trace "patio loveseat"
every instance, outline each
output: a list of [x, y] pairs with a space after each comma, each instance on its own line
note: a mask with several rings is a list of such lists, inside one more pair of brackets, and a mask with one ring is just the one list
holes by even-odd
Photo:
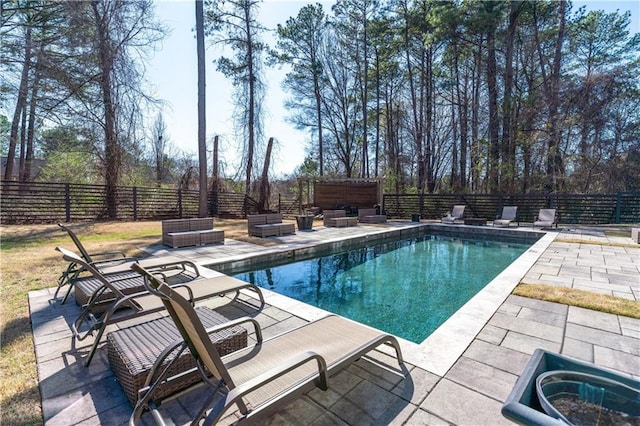
[[224, 230], [213, 230], [213, 218], [207, 218], [175, 219], [162, 221], [162, 238], [163, 244], [175, 248], [189, 246], [194, 246], [224, 242]]
[[247, 215], [248, 223], [248, 234], [251, 236], [261, 237], [278, 236], [286, 234], [291, 234], [295, 233], [295, 225], [292, 223], [284, 223], [283, 220], [282, 214], [276, 213], [269, 214]]

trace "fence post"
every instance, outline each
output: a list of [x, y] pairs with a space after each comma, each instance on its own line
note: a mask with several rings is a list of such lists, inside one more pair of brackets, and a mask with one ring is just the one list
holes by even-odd
[[70, 184], [66, 182], [65, 187], [65, 222], [70, 222], [71, 220], [71, 210], [70, 189]]
[[622, 194], [621, 192], [617, 192], [616, 197], [616, 202], [615, 219], [615, 223], [618, 224], [620, 223], [621, 210], [622, 206]]
[[178, 192], [178, 208], [179, 218], [182, 218], [183, 209], [182, 206], [182, 189], [179, 189]]
[[137, 187], [133, 187], [133, 220], [136, 221], [137, 221]]
[[278, 193], [278, 213], [281, 213], [281, 193]]

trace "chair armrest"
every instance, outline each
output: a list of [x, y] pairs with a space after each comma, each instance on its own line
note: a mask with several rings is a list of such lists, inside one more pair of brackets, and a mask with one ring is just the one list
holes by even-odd
[[245, 316], [232, 320], [210, 327], [206, 329], [207, 334], [211, 334], [229, 328], [249, 322], [254, 326], [254, 330], [256, 334], [256, 339], [259, 344], [263, 341], [263, 337], [261, 327], [259, 323], [253, 318]]
[[[103, 257], [110, 256], [115, 259], [107, 259], [99, 260], [92, 262], [93, 264], [102, 262], [117, 261], [122, 260], [127, 258], [126, 254], [124, 252], [120, 251], [111, 251], [107, 252], [91, 253], [89, 255], [92, 257]], [[119, 257], [116, 260], [115, 257]]]
[[[180, 269], [184, 272], [187, 272], [187, 266], [191, 267], [195, 273], [195, 277], [199, 277], [200, 273], [198, 267], [195, 263], [187, 259], [183, 259], [175, 262], [171, 262], [164, 264], [149, 266], [145, 267], [146, 270], [151, 272], [165, 270], [173, 270]], [[137, 264], [142, 259], [135, 259]]]
[[327, 371], [326, 362], [319, 354], [309, 351], [300, 354], [261, 374], [253, 378], [231, 390], [227, 395], [224, 407], [227, 407], [235, 403], [245, 395], [253, 391], [267, 383], [284, 375], [313, 360], [317, 361], [318, 369], [318, 376], [320, 380], [318, 387], [324, 390], [328, 389]]

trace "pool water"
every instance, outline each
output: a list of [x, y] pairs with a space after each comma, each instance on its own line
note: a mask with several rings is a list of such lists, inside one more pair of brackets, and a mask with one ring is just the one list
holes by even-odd
[[387, 243], [342, 253], [241, 273], [235, 277], [309, 304], [371, 326], [419, 344], [528, 248], [529, 244], [468, 240], [437, 236], [426, 236], [419, 238]]

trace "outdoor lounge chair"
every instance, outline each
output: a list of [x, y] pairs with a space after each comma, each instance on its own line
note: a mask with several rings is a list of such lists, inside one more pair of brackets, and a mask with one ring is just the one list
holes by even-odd
[[540, 209], [538, 216], [534, 220], [533, 227], [550, 228], [555, 224], [556, 229], [557, 227], [557, 222], [556, 209]]
[[[72, 330], [72, 339], [80, 341], [91, 335], [96, 331], [93, 344], [85, 361], [85, 365], [89, 365], [107, 326], [119, 322], [164, 310], [163, 304], [154, 296], [145, 291], [125, 295], [122, 291], [122, 285], [127, 279], [114, 279], [113, 275], [104, 275], [96, 267], [86, 262], [74, 253], [58, 246], [56, 250], [60, 251], [66, 261], [74, 262], [85, 269], [102, 284], [91, 296], [71, 326]], [[179, 292], [189, 299], [191, 303], [218, 295], [222, 295], [232, 292], [236, 292], [235, 298], [237, 298], [241, 289], [249, 289], [255, 292], [260, 302], [258, 309], [262, 309], [265, 303], [261, 290], [255, 285], [227, 276], [221, 276], [212, 278], [201, 278], [172, 286]], [[102, 294], [108, 291], [112, 294], [111, 298], [107, 300], [101, 298]], [[135, 279], [142, 281], [144, 286], [145, 277], [137, 273]], [[155, 272], [144, 271], [147, 274]]]
[[463, 223], [463, 216], [465, 208], [465, 205], [454, 205], [453, 210], [446, 215], [448, 216], [443, 217], [441, 220], [442, 223], [452, 224], [459, 223]]
[[[138, 265], [132, 265], [133, 269], [145, 274], [152, 292], [160, 297], [184, 339], [182, 345], [187, 346], [196, 359], [199, 372], [204, 383], [212, 388], [202, 407], [191, 423], [196, 425], [204, 418], [204, 424], [215, 424], [234, 404], [239, 410], [238, 423], [252, 423], [317, 386], [325, 391], [329, 387], [328, 378], [383, 343], [393, 346], [403, 376], [405, 372], [401, 351], [397, 339], [393, 336], [338, 316], [331, 315], [263, 341], [260, 325], [253, 319], [238, 319], [216, 329], [251, 322], [255, 328], [257, 343], [222, 357], [211, 342], [205, 329], [191, 304], [173, 289]], [[150, 404], [145, 394], [138, 401], [130, 419], [130, 425], [138, 423], [144, 410], [149, 408], [158, 423], [162, 416], [154, 404]], [[214, 377], [208, 377], [207, 371]]]
[[498, 226], [509, 227], [512, 222], [516, 221], [519, 227], [519, 222], [517, 222], [517, 206], [505, 206], [503, 208], [501, 216], [497, 217], [493, 222], [493, 226]]
[[[129, 268], [133, 262], [139, 262], [144, 265], [146, 269], [160, 270], [165, 274], [178, 275], [194, 279], [200, 276], [197, 266], [192, 262], [182, 257], [174, 256], [156, 256], [145, 259], [127, 257], [125, 253], [120, 251], [114, 251], [99, 253], [89, 253], [74, 232], [68, 227], [59, 223], [58, 226], [68, 234], [74, 243], [82, 259], [88, 263], [93, 265], [102, 273], [107, 275], [116, 274], [120, 279], [140, 276]], [[57, 288], [52, 298], [56, 299], [61, 288], [66, 285], [70, 285], [61, 302], [65, 303], [77, 280], [80, 280], [83, 273], [87, 271], [75, 262], [70, 262], [57, 281]], [[143, 291], [140, 281], [137, 291]]]

